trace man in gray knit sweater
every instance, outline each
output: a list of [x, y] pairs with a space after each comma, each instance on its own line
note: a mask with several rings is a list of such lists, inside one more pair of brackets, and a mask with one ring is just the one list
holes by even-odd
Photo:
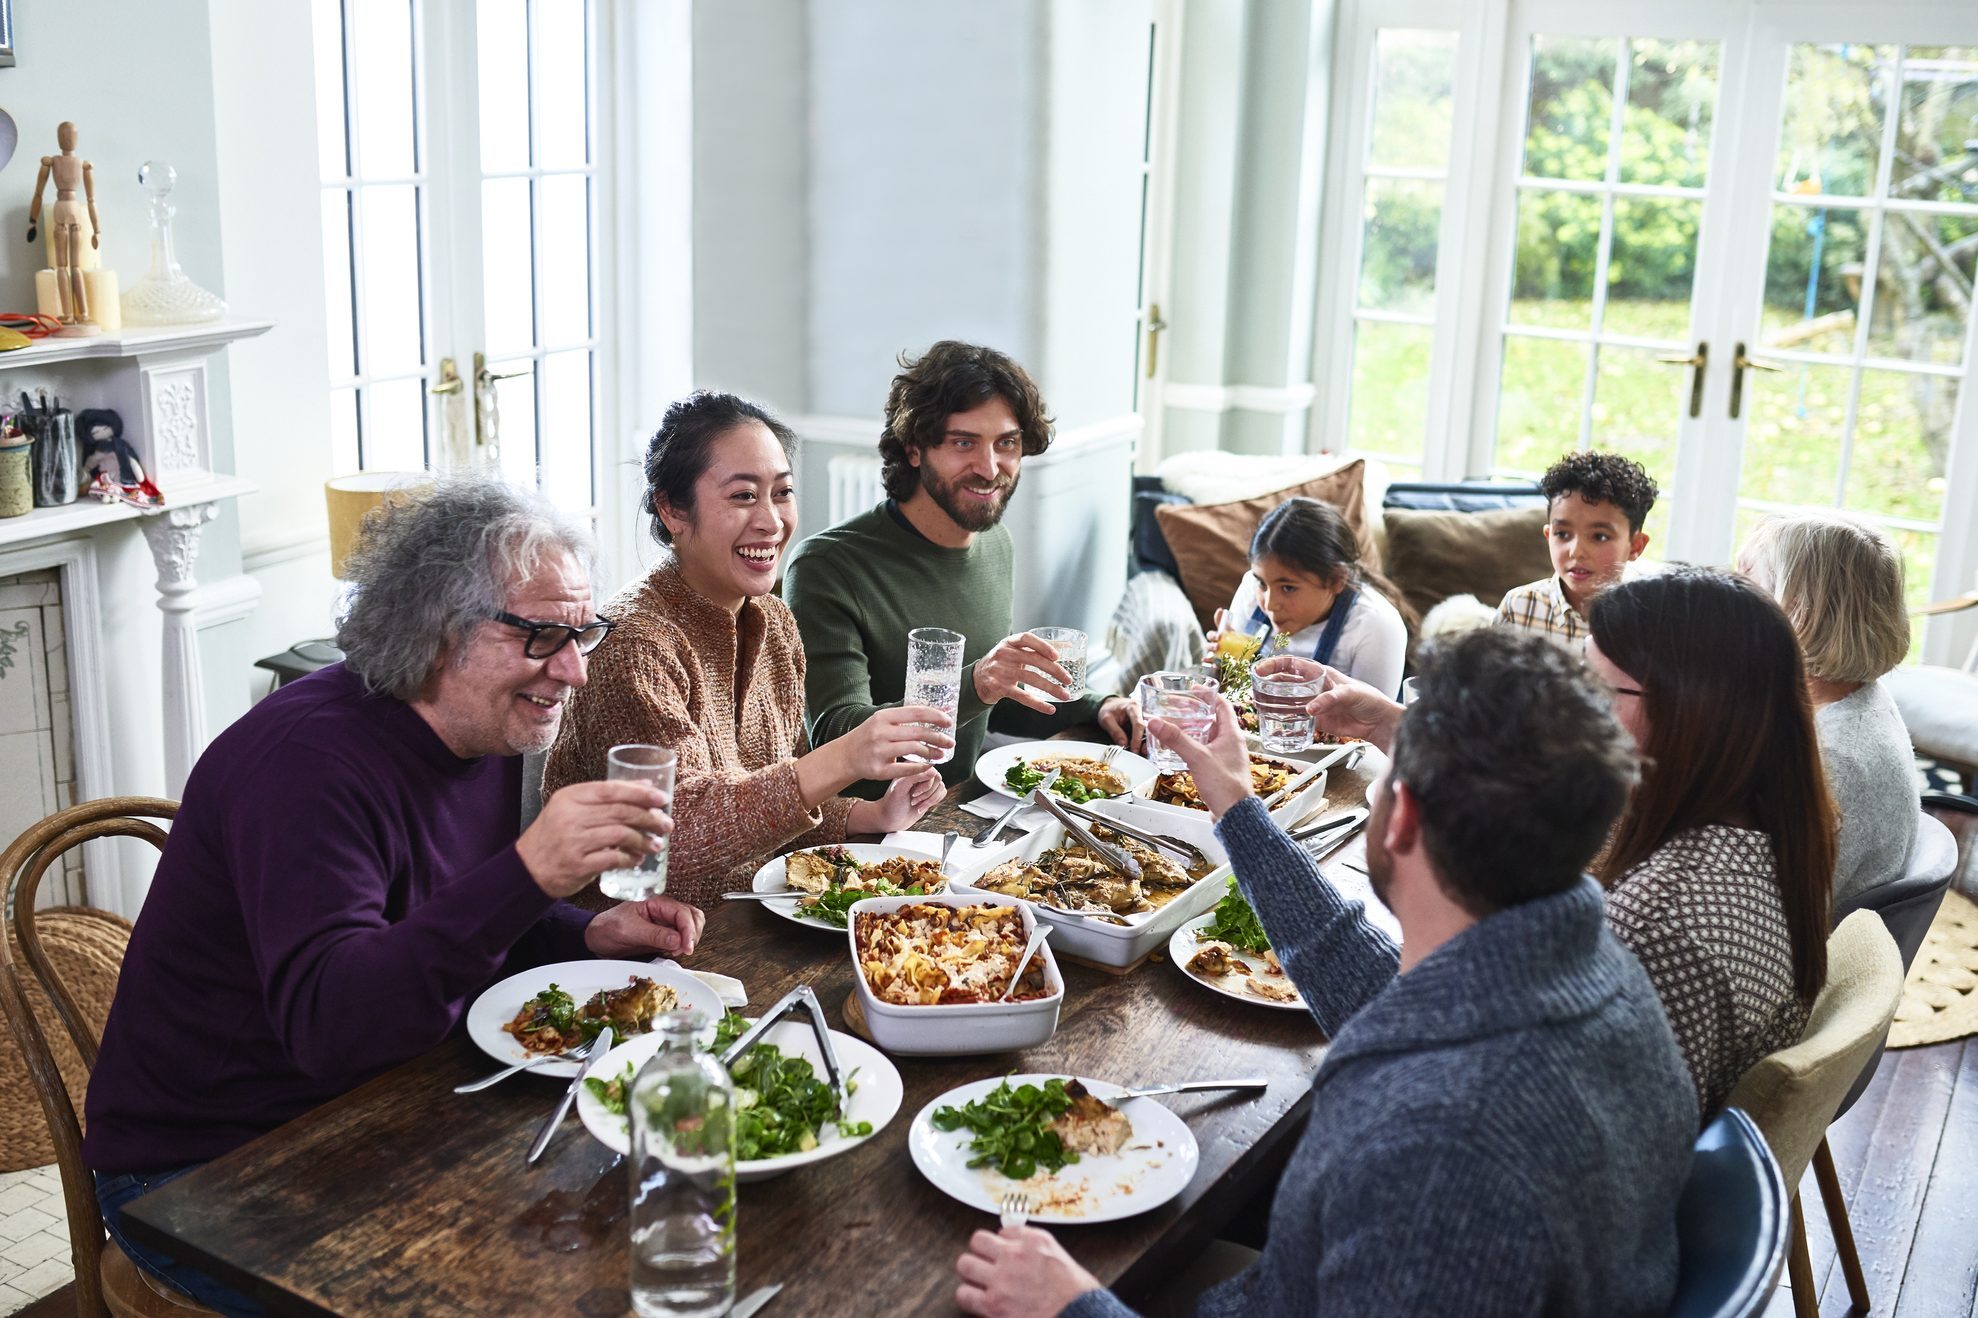
[[[1248, 1269], [1201, 1295], [1198, 1315], [1417, 1314], [1655, 1314], [1665, 1310], [1677, 1280], [1675, 1213], [1698, 1121], [1693, 1087], [1653, 988], [1636, 960], [1604, 928], [1601, 891], [1584, 874], [1635, 777], [1632, 743], [1566, 654], [1539, 638], [1490, 628], [1462, 636], [1435, 652], [1394, 742], [1392, 765], [1373, 790], [1366, 859], [1374, 889], [1403, 925], [1403, 946], [1392, 944], [1270, 820], [1252, 794], [1241, 732], [1226, 703], [1206, 745], [1157, 720], [1148, 730], [1186, 758], [1241, 883], [1286, 969], [1333, 1042], [1314, 1080], [1310, 1123], [1279, 1184], [1264, 1252]], [[1114, 1316], [1129, 1312], [1045, 1231], [977, 1232], [957, 1265], [959, 1306], [972, 1314]]]

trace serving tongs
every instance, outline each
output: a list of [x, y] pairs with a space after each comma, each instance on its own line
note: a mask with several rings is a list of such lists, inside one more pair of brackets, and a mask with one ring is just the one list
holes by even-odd
[[1264, 808], [1269, 811], [1294, 795], [1335, 763], [1354, 752], [1355, 748], [1365, 743], [1346, 743], [1328, 753], [1263, 800]]
[[1085, 819], [1102, 824], [1111, 830], [1155, 848], [1168, 851], [1182, 858], [1191, 867], [1201, 866], [1213, 868], [1214, 862], [1197, 847], [1171, 835], [1152, 834], [1076, 803], [1067, 801], [1062, 804], [1064, 809]]
[[720, 1054], [719, 1059], [724, 1066], [730, 1066], [765, 1035], [767, 1031], [786, 1017], [802, 1010], [816, 1037], [830, 1083], [842, 1106], [847, 1097], [842, 1069], [836, 1057], [823, 1009], [813, 990], [807, 985], [799, 985], [786, 994]]
[[1080, 824], [1047, 792], [1039, 790], [1032, 793], [1032, 801], [1051, 814], [1063, 825], [1067, 832], [1109, 868], [1131, 880], [1140, 880], [1143, 871], [1137, 861], [1125, 850], [1100, 841]]

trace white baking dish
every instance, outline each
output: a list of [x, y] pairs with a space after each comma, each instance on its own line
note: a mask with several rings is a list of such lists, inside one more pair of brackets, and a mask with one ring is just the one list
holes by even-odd
[[868, 984], [858, 953], [857, 931], [861, 913], [885, 914], [910, 904], [1015, 907], [1021, 916], [1026, 941], [1035, 930], [1037, 919], [1027, 903], [995, 894], [969, 891], [920, 896], [869, 898], [852, 905], [846, 927], [856, 993], [873, 1042], [887, 1052], [909, 1055], [960, 1055], [1002, 1052], [1042, 1044], [1054, 1035], [1064, 994], [1064, 982], [1047, 940], [1038, 950], [1050, 996], [1023, 1002], [898, 1005], [881, 1000]]

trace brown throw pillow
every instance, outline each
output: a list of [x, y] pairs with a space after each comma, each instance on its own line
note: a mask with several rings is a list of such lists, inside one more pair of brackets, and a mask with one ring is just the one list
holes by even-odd
[[1547, 514], [1544, 508], [1494, 510], [1474, 513], [1385, 509], [1386, 573], [1417, 611], [1423, 615], [1444, 599], [1466, 592], [1494, 608], [1508, 590], [1547, 576], [1551, 570], [1549, 551], [1542, 533]]
[[1299, 496], [1317, 498], [1333, 505], [1353, 529], [1365, 565], [1379, 571], [1380, 557], [1365, 513], [1363, 483], [1364, 462], [1356, 459], [1323, 476], [1261, 496], [1219, 504], [1162, 506], [1155, 510], [1159, 526], [1179, 566], [1183, 588], [1204, 630], [1213, 629], [1216, 610], [1227, 606], [1248, 567], [1248, 546], [1262, 518], [1286, 499]]

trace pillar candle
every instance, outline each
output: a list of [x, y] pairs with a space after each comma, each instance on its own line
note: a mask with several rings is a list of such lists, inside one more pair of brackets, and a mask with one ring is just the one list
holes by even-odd
[[[106, 333], [119, 333], [123, 327], [118, 278], [114, 269], [86, 270], [83, 275], [90, 320]], [[44, 315], [60, 318], [62, 314], [62, 303], [55, 269], [44, 269], [37, 272], [35, 278], [38, 311]]]

